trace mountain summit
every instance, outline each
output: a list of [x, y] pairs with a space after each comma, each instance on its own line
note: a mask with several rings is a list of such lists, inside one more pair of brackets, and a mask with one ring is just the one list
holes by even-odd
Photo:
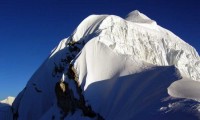
[[154, 21], [152, 20], [148, 17], [142, 13], [141, 13], [137, 10], [133, 10], [135, 11], [130, 12], [125, 19], [125, 20], [133, 22], [144, 23], [150, 23]]
[[49, 56], [34, 74], [28, 82], [26, 86], [13, 102], [13, 109], [14, 119], [23, 120], [68, 120], [72, 119], [89, 120], [93, 119], [102, 120], [155, 120], [168, 119], [172, 120], [183, 119], [198, 119], [199, 115], [199, 105], [200, 95], [198, 94], [200, 77], [200, 58], [195, 49], [170, 31], [163, 28], [156, 24], [156, 22], [145, 15], [136, 10], [128, 14], [126, 19], [113, 15], [92, 15], [83, 20], [76, 29], [71, 36], [62, 40], [56, 48], [54, 48]]

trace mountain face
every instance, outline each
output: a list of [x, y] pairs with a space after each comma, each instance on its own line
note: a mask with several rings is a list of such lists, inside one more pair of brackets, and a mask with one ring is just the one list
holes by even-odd
[[200, 84], [200, 57], [194, 48], [182, 40], [177, 36], [168, 30], [161, 27], [153, 20], [136, 10], [128, 14], [126, 19], [113, 15], [92, 15], [83, 20], [71, 36], [61, 41], [57, 47], [53, 50], [49, 56], [34, 74], [28, 82], [26, 86], [17, 97], [13, 104], [13, 109], [14, 119], [23, 120], [68, 120], [72, 119], [91, 120], [89, 119], [106, 120], [156, 120], [167, 119], [174, 120], [181, 119], [190, 120], [200, 119], [200, 108], [198, 100], [200, 100], [199, 88]]

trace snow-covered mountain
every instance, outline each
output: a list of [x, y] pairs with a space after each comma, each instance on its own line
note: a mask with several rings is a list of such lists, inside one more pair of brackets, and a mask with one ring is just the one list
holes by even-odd
[[175, 120], [180, 119], [191, 120], [200, 119], [200, 108], [199, 104], [200, 96], [199, 92], [200, 82], [200, 58], [195, 49], [170, 31], [163, 28], [145, 15], [136, 10], [128, 14], [126, 19], [113, 15], [92, 15], [83, 20], [71, 36], [62, 40], [56, 48], [52, 51], [50, 55], [34, 74], [20, 94], [18, 95], [13, 104], [14, 118], [20, 120], [58, 120], [62, 119], [66, 120], [75, 119], [122, 120], [159, 120], [163, 119], [168, 120]]
[[5, 104], [7, 104], [11, 106], [15, 98], [16, 97], [8, 96], [7, 98], [1, 101], [0, 102], [0, 103]]

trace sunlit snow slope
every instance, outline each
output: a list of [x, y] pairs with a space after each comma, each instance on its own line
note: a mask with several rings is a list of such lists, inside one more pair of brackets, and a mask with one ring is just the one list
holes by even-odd
[[[22, 92], [18, 96], [14, 102], [13, 107], [15, 117], [19, 120], [45, 120], [56, 119], [60, 120], [61, 113], [59, 108], [56, 103], [56, 99], [55, 86], [57, 82], [61, 80], [61, 75], [65, 75], [65, 82], [67, 82], [72, 90], [75, 98], [79, 100], [81, 95], [76, 86], [82, 89], [81, 93], [84, 97], [86, 104], [91, 106], [92, 110], [106, 120], [165, 120], [175, 120], [179, 119], [186, 120], [194, 120], [200, 118], [200, 109], [198, 101], [200, 97], [198, 93], [200, 77], [200, 58], [195, 49], [168, 30], [161, 27], [153, 20], [136, 10], [128, 14], [126, 19], [113, 15], [92, 15], [83, 20], [71, 36], [61, 41], [57, 47], [53, 50], [51, 54], [34, 74]], [[97, 117], [92, 118], [87, 116], [83, 116], [83, 111], [79, 108], [64, 117], [65, 120], [76, 119], [97, 119]], [[70, 69], [73, 65], [73, 70], [76, 74], [76, 80], [69, 77]], [[194, 88], [192, 86], [197, 83]], [[187, 85], [189, 83], [189, 90]]]

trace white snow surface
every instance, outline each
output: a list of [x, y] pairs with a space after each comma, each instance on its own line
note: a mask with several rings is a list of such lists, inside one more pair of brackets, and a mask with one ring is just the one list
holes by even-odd
[[[67, 54], [71, 54], [67, 44], [71, 41], [87, 43], [80, 48], [82, 49], [72, 62], [79, 77], [79, 82], [83, 91], [84, 96], [87, 102], [91, 106], [93, 110], [101, 115], [107, 120], [128, 120], [132, 119], [139, 120], [155, 120], [166, 119], [175, 120], [182, 117], [185, 118], [197, 116], [199, 113], [198, 108], [199, 102], [190, 101], [196, 106], [189, 113], [182, 108], [187, 105], [187, 101], [181, 101], [181, 107], [179, 100], [175, 100], [174, 106], [170, 107], [172, 100], [160, 101], [170, 96], [181, 98], [199, 99], [199, 95], [197, 91], [199, 91], [200, 71], [200, 58], [195, 49], [170, 31], [160, 27], [157, 23], [138, 11], [132, 11], [126, 19], [113, 15], [92, 15], [83, 20], [71, 36], [62, 40], [56, 48], [52, 51], [50, 55], [34, 74], [27, 84], [24, 90], [21, 92], [13, 103], [14, 111], [18, 111], [19, 115], [19, 120], [44, 120], [52, 118], [52, 115], [55, 115], [55, 119], [59, 119], [59, 111], [56, 105], [56, 99], [54, 90], [56, 82], [62, 78], [63, 73], [67, 72], [69, 65], [65, 65], [64, 72], [53, 77], [52, 75], [55, 65], [61, 64], [61, 59], [65, 58]], [[68, 116], [64, 119], [90, 119], [92, 118], [83, 117], [81, 111], [77, 110], [73, 115]], [[78, 97], [73, 82], [71, 82], [69, 87], [74, 91], [75, 97]], [[174, 117], [173, 110], [179, 110]], [[180, 80], [183, 77], [189, 80]], [[166, 111], [169, 107], [171, 111]], [[191, 81], [187, 87], [188, 81]], [[160, 113], [164, 111], [164, 115]], [[169, 105], [166, 108], [165, 104]], [[177, 80], [181, 81], [173, 82]], [[65, 78], [68, 83], [69, 81]]]
[[[166, 67], [156, 67], [151, 64], [142, 62], [129, 56], [124, 56], [120, 54], [117, 54], [104, 44], [97, 40], [93, 39], [84, 47], [81, 54], [78, 58], [75, 63], [75, 67], [79, 74], [79, 79], [82, 86], [84, 90], [84, 95], [89, 104], [93, 105], [93, 109], [102, 115], [107, 120], [113, 120], [127, 119], [125, 120], [133, 119], [142, 111], [146, 111], [146, 108], [150, 107], [153, 101], [158, 101], [159, 97], [159, 94], [166, 94], [166, 87], [168, 87], [173, 80], [179, 79], [179, 73], [177, 73], [174, 66]], [[85, 62], [84, 64], [81, 62]]]
[[0, 102], [0, 103], [9, 104], [7, 105], [12, 105], [13, 101], [14, 101], [15, 97], [9, 96], [7, 98], [1, 101]]
[[154, 21], [152, 20], [148, 17], [142, 13], [141, 13], [137, 10], [133, 10], [135, 11], [130, 12], [126, 18], [125, 19], [132, 22], [145, 23], [151, 23], [149, 22]]
[[169, 86], [168, 91], [169, 94], [174, 97], [183, 98], [188, 98], [193, 99], [199, 101], [200, 101], [200, 82], [198, 81], [194, 81], [187, 78], [183, 78], [183, 79], [176, 81]]
[[[130, 55], [135, 58], [137, 57], [140, 60], [156, 65], [162, 65], [166, 66], [171, 65], [175, 65], [180, 71], [182, 75], [190, 78], [194, 80], [200, 80], [200, 58], [198, 54], [194, 48], [175, 35], [171, 32], [163, 28], [158, 25], [154, 25], [146, 23], [130, 22], [121, 18], [117, 16], [111, 15], [107, 16], [103, 15], [97, 16], [98, 15], [93, 15], [86, 18], [78, 27], [73, 36], [74, 41], [80, 41], [84, 39], [85, 41], [92, 40], [89, 38], [97, 38], [103, 43], [112, 49], [114, 52], [125, 55]], [[138, 15], [141, 16], [145, 19], [142, 15]]]

